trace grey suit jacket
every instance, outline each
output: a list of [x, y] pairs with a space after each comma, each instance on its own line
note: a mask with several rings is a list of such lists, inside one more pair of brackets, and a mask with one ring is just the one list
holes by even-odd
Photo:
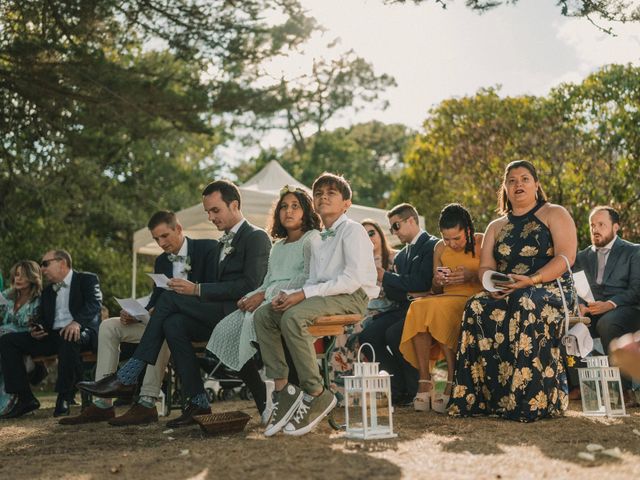
[[577, 253], [574, 271], [584, 270], [595, 299], [599, 301], [613, 301], [618, 307], [625, 306], [633, 306], [640, 309], [640, 246], [624, 240], [618, 237], [614, 242], [607, 261], [601, 286], [596, 283], [597, 269], [597, 254], [590, 246]]

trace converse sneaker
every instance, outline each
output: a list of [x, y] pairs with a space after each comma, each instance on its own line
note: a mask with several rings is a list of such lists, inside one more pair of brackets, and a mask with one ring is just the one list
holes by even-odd
[[261, 415], [261, 422], [264, 426], [268, 425], [270, 419], [273, 411], [273, 394], [275, 386], [273, 380], [265, 380], [266, 398], [266, 403], [265, 408]]
[[322, 393], [317, 397], [305, 394], [301, 403], [291, 420], [282, 430], [286, 434], [299, 436], [307, 433], [313, 429], [336, 405], [337, 401], [335, 396], [331, 391], [324, 389]]
[[270, 420], [264, 433], [265, 436], [271, 436], [278, 432], [288, 423], [302, 401], [303, 393], [299, 388], [291, 384], [287, 384], [282, 390], [273, 392], [273, 409]]

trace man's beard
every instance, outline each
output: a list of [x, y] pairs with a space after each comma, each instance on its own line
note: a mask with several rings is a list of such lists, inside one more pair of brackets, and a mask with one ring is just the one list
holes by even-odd
[[612, 229], [606, 236], [604, 234], [600, 234], [599, 240], [596, 240], [592, 235], [592, 241], [593, 245], [599, 248], [603, 247], [610, 243], [613, 239], [615, 235]]

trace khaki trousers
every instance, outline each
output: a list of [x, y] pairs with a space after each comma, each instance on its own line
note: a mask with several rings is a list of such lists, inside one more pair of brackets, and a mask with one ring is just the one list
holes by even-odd
[[354, 314], [364, 314], [369, 300], [367, 295], [361, 288], [352, 294], [344, 294], [324, 297], [318, 296], [309, 298], [290, 308], [283, 313], [274, 311], [269, 303], [262, 306], [254, 312], [254, 324], [267, 377], [275, 379], [288, 378], [289, 371], [281, 338], [283, 338], [290, 353], [300, 381], [300, 386], [306, 393], [315, 393], [323, 389], [323, 381], [319, 371], [314, 346], [315, 338], [308, 333], [307, 327], [311, 325], [316, 317], [323, 315]]
[[[115, 372], [119, 363], [120, 347], [121, 342], [132, 343], [139, 343], [146, 327], [144, 323], [137, 323], [126, 325], [122, 325], [119, 316], [102, 321], [99, 328], [97, 361], [95, 378], [97, 382], [104, 377]], [[164, 342], [155, 364], [147, 366], [140, 392], [140, 396], [149, 396], [157, 398], [159, 395], [166, 368], [169, 361], [170, 352], [166, 342]]]

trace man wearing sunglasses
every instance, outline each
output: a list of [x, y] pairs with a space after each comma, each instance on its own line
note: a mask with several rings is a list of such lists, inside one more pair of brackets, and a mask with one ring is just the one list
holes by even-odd
[[376, 360], [380, 362], [381, 368], [391, 374], [392, 398], [394, 405], [410, 405], [417, 391], [418, 372], [401, 355], [399, 348], [405, 317], [410, 303], [407, 296], [410, 292], [425, 292], [431, 290], [433, 271], [433, 249], [438, 240], [420, 227], [418, 213], [412, 205], [404, 203], [394, 207], [387, 213], [391, 233], [396, 235], [405, 246], [395, 257], [393, 271], [388, 271], [378, 268], [378, 280], [381, 284], [387, 298], [395, 302], [395, 307], [373, 317], [359, 336], [361, 343], [370, 343], [375, 350]]
[[17, 418], [39, 408], [40, 404], [31, 391], [23, 359], [25, 355], [39, 356], [58, 355], [58, 374], [55, 389], [58, 395], [53, 415], [56, 417], [69, 414], [69, 403], [73, 398], [75, 391], [75, 383], [81, 379], [83, 366], [81, 356], [81, 351], [96, 350], [102, 298], [98, 278], [94, 273], [72, 271], [72, 258], [66, 250], [53, 250], [46, 252], [41, 261], [42, 274], [49, 283], [42, 293], [41, 302], [41, 316], [36, 322], [32, 323], [30, 332], [6, 334], [0, 338], [0, 359], [5, 380], [5, 391], [19, 395], [15, 406], [2, 418]]

